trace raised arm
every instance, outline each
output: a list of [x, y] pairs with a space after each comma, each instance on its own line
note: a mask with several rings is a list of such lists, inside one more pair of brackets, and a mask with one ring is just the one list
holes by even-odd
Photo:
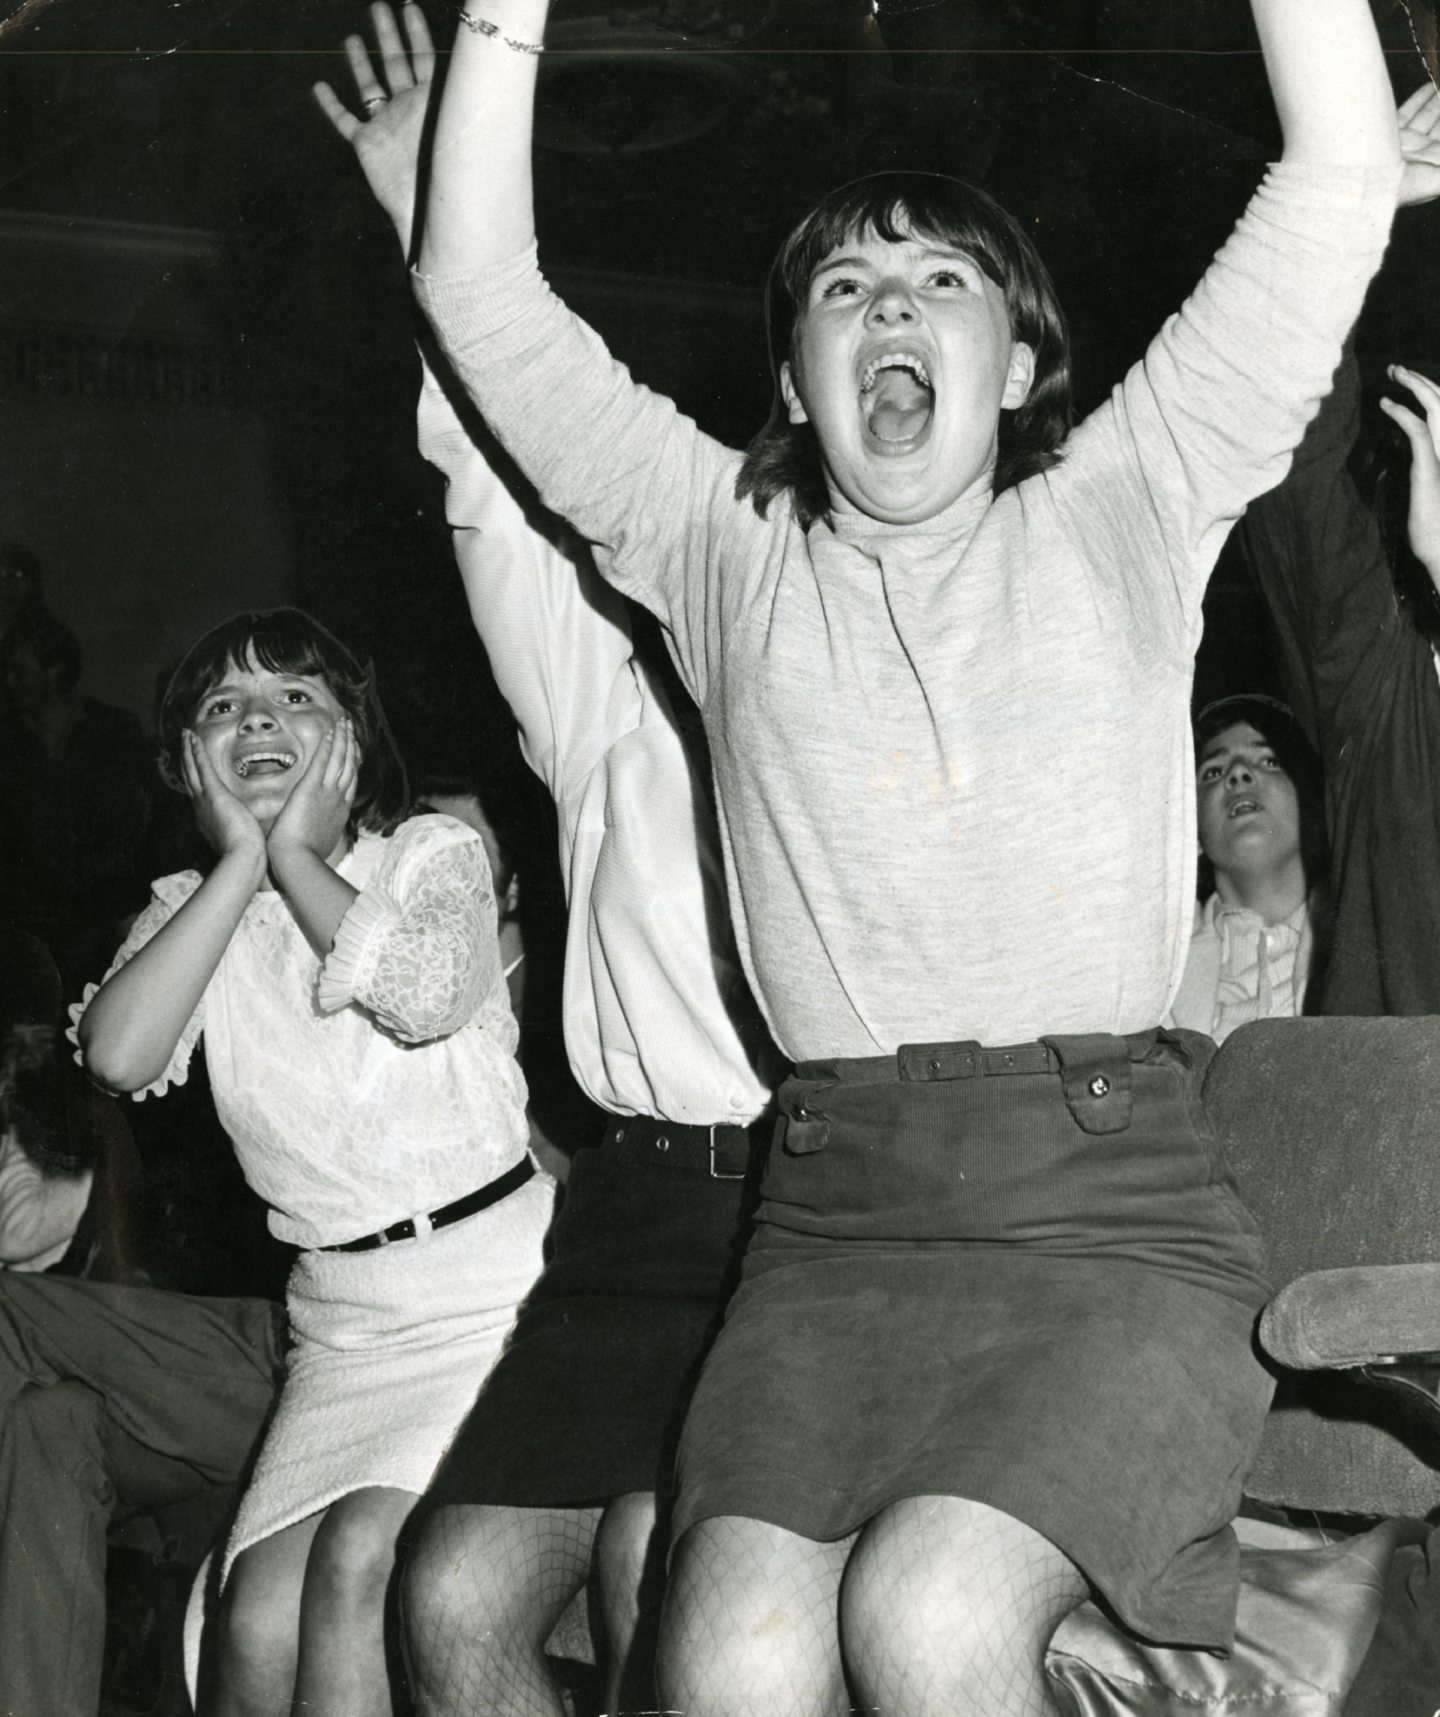
[[[430, 342], [418, 412], [419, 449], [447, 480], [446, 510], [473, 620], [490, 657], [497, 682], [518, 722], [526, 759], [558, 800], [640, 716], [641, 694], [633, 668], [633, 645], [623, 600], [600, 580], [583, 545], [519, 490], [523, 483], [497, 447]], [[423, 15], [412, 3], [403, 12], [404, 38], [388, 5], [371, 8], [381, 65], [378, 72], [360, 38], [351, 36], [345, 46], [364, 120], [352, 113], [327, 82], [315, 85], [316, 99], [340, 136], [350, 144], [369, 188], [395, 227], [403, 252], [410, 254], [420, 149], [432, 87], [434, 55]], [[436, 370], [445, 370], [450, 388], [437, 381]]]
[[499, 449], [481, 446], [481, 431], [469, 432], [428, 364], [417, 415], [419, 450], [447, 479], [446, 506], [456, 558], [474, 623], [489, 657], [496, 682], [516, 719], [526, 760], [560, 803], [571, 786], [583, 780], [612, 744], [639, 723], [643, 699], [624, 600], [598, 577], [585, 547], [552, 519], [549, 532], [531, 518], [497, 469]]
[[1404, 430], [1411, 450], [1410, 496], [1408, 518], [1409, 546], [1426, 572], [1436, 590], [1440, 594], [1440, 389], [1428, 378], [1401, 366], [1391, 366], [1388, 372], [1392, 380], [1406, 388], [1420, 405], [1420, 413], [1395, 400], [1381, 399], [1381, 409]]
[[461, 19], [435, 134], [427, 220], [418, 261], [422, 274], [443, 276], [501, 261], [524, 250], [535, 238], [531, 157], [534, 100], [539, 54], [549, 10], [548, 0], [471, 0]]
[[1250, 0], [1282, 131], [1285, 160], [1361, 166], [1394, 162], [1399, 154], [1391, 88], [1368, 0]]
[[[1128, 612], [1144, 618], [1149, 638], [1188, 655], [1198, 642], [1204, 586], [1224, 538], [1249, 506], [1280, 484], [1308, 426], [1331, 389], [1341, 350], [1384, 252], [1396, 201], [1422, 201], [1440, 192], [1440, 152], [1434, 137], [1440, 113], [1427, 86], [1395, 113], [1365, 0], [1313, 9], [1279, 0], [1255, 6], [1285, 133], [1285, 159], [1268, 174], [1234, 233], [1178, 315], [1171, 318], [1111, 400], [1077, 431], [1061, 484], [1104, 470], [1119, 492], [1131, 491], [1131, 528], [1098, 543], [1098, 560], [1126, 591]], [[1313, 712], [1303, 671], [1292, 676], [1302, 717]], [[1334, 413], [1309, 450], [1328, 457]]]
[[1346, 468], [1360, 420], [1359, 370], [1353, 355], [1346, 355], [1331, 393], [1308, 430], [1284, 483], [1252, 504], [1240, 526], [1238, 540], [1264, 601], [1270, 619], [1286, 694], [1318, 750], [1327, 754], [1367, 704], [1367, 689], [1390, 652], [1399, 623], [1388, 561], [1375, 517], [1363, 502]]
[[[1378, 524], [1356, 489], [1347, 467], [1360, 424], [1359, 370], [1348, 347], [1331, 392], [1307, 431], [1286, 480], [1251, 506], [1241, 525], [1238, 539], [1269, 612], [1286, 693], [1317, 749], [1332, 754], [1375, 705], [1374, 692], [1395, 651], [1409, 648], [1408, 629], [1396, 606], [1391, 570]], [[1400, 106], [1398, 117], [1404, 167], [1398, 201], [1403, 208], [1440, 197], [1440, 94], [1427, 82]], [[1440, 472], [1426, 424], [1402, 407], [1383, 405], [1410, 434], [1420, 486], [1412, 492], [1412, 543], [1431, 541], [1440, 567]], [[1394, 370], [1396, 378], [1407, 382], [1411, 372]]]

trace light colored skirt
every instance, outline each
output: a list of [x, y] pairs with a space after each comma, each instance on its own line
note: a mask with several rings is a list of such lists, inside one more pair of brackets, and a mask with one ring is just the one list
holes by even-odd
[[520, 1303], [543, 1268], [542, 1248], [554, 1201], [554, 1182], [539, 1174], [501, 1203], [419, 1240], [403, 1241], [362, 1253], [304, 1251], [293, 1266], [286, 1292], [292, 1339], [286, 1381], [227, 1546], [224, 1574], [242, 1551], [362, 1488], [387, 1487], [422, 1494], [506, 1341]]

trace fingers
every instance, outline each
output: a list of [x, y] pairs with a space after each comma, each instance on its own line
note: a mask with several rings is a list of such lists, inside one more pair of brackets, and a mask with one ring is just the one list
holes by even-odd
[[218, 776], [211, 758], [205, 747], [200, 741], [199, 736], [191, 731], [192, 747], [191, 754], [200, 795], [213, 794], [226, 791]]
[[336, 728], [332, 727], [325, 732], [308, 759], [296, 783], [292, 798], [300, 794], [308, 784], [324, 785], [327, 771], [334, 751]]
[[312, 92], [323, 113], [340, 136], [348, 143], [352, 143], [361, 128], [361, 123], [338, 98], [328, 83], [321, 81], [312, 86]]
[[1427, 79], [1402, 103], [1397, 111], [1397, 119], [1402, 128], [1413, 125], [1424, 130], [1440, 119], [1440, 91]]
[[182, 773], [186, 788], [191, 798], [198, 798], [203, 790], [195, 758], [198, 742], [194, 733], [187, 729], [182, 733], [181, 758]]
[[331, 792], [340, 793], [342, 777], [350, 742], [350, 722], [348, 716], [341, 716], [338, 723], [328, 732], [316, 759], [323, 757], [321, 785]]
[[373, 69], [368, 51], [362, 38], [353, 34], [345, 38], [344, 47], [354, 80], [361, 106], [368, 111], [385, 103], [388, 98]]
[[403, 8], [403, 17], [410, 50], [411, 65], [417, 84], [428, 84], [434, 79], [435, 53], [426, 18], [419, 5], [410, 0]]
[[1436, 414], [1440, 412], [1440, 388], [1427, 377], [1404, 366], [1391, 364], [1386, 372], [1390, 377], [1409, 389], [1420, 402], [1429, 421], [1436, 422]]
[[354, 730], [353, 723], [347, 716], [344, 733], [344, 753], [339, 784], [342, 794], [348, 802], [353, 800], [358, 779], [359, 760], [359, 749]]
[[412, 72], [408, 53], [402, 43], [394, 12], [385, 0], [378, 0], [370, 9], [382, 63], [391, 94], [413, 87], [416, 80]]
[[1428, 448], [1430, 444], [1425, 421], [1414, 412], [1402, 405], [1382, 396], [1379, 402], [1380, 409], [1402, 429], [1410, 441], [1412, 449]]

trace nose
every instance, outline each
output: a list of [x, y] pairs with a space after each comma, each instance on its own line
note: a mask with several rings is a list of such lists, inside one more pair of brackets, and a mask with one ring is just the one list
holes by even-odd
[[898, 277], [888, 277], [880, 282], [873, 293], [867, 313], [867, 322], [873, 325], [905, 325], [918, 319], [915, 304], [908, 285]]
[[1252, 784], [1255, 777], [1248, 763], [1241, 759], [1234, 759], [1226, 775], [1226, 786], [1243, 786]]
[[270, 709], [258, 700], [252, 699], [245, 706], [239, 724], [240, 733], [262, 732], [274, 729], [278, 725]]

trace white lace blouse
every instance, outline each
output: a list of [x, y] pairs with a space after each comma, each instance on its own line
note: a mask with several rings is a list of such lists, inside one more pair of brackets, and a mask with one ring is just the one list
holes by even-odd
[[[519, 1036], [501, 966], [493, 886], [483, 846], [474, 831], [447, 816], [414, 817], [388, 838], [363, 833], [337, 870], [358, 892], [322, 965], [279, 893], [262, 889], [251, 902], [162, 1076], [136, 1098], [185, 1081], [193, 1048], [202, 1033], [217, 1110], [250, 1184], [271, 1207], [270, 1226], [279, 1239], [306, 1249], [348, 1240], [449, 1203], [513, 1166], [527, 1151], [526, 1088], [514, 1055]], [[126, 963], [200, 886], [200, 873], [188, 871], [160, 879], [111, 969]], [[96, 991], [90, 985], [76, 1018]]]

